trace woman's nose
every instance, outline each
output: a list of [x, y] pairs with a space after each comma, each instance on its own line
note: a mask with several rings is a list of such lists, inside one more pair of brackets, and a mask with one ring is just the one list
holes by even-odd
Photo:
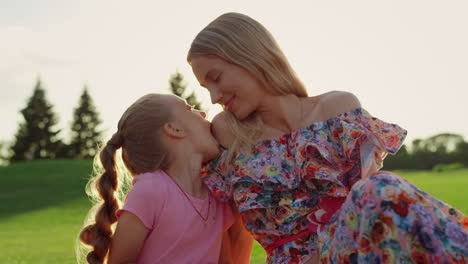
[[222, 97], [221, 91], [220, 93], [219, 90], [215, 88], [211, 88], [213, 89], [210, 89], [210, 96], [212, 104], [220, 103], [219, 102], [219, 101]]
[[196, 113], [200, 115], [205, 119], [206, 119], [206, 113], [204, 111], [196, 110], [195, 111]]

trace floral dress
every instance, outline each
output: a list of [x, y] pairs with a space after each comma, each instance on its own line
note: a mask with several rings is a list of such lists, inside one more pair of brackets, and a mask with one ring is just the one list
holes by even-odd
[[407, 132], [395, 124], [390, 124], [373, 117], [361, 107], [272, 139], [261, 141], [254, 145], [250, 153], [238, 153], [231, 162], [226, 161], [227, 149], [223, 150], [218, 157], [205, 167], [204, 181], [216, 197], [225, 200], [233, 199], [242, 216], [245, 226], [266, 251], [268, 263], [304, 263], [317, 253], [321, 263], [468, 263], [468, 218], [455, 209], [422, 191], [404, 179], [391, 173], [380, 171], [364, 177], [376, 159], [383, 158], [387, 153], [394, 154], [398, 151]]

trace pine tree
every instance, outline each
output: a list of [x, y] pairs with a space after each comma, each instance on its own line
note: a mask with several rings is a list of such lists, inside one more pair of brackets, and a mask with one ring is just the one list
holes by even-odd
[[62, 144], [58, 137], [59, 130], [53, 130], [58, 121], [57, 115], [53, 112], [53, 107], [47, 100], [45, 90], [42, 88], [41, 81], [38, 79], [34, 89], [33, 94], [29, 99], [25, 108], [20, 111], [24, 118], [24, 122], [19, 125], [19, 128], [15, 136], [15, 141], [11, 149], [13, 154], [10, 160], [14, 162], [15, 161], [56, 158]]
[[7, 165], [11, 155], [10, 153], [11, 149], [9, 146], [9, 143], [5, 141], [0, 141], [0, 166], [5, 165]]
[[98, 147], [101, 142], [101, 132], [96, 129], [102, 122], [99, 117], [99, 115], [91, 97], [88, 92], [88, 88], [85, 86], [78, 105], [74, 110], [74, 119], [71, 127], [72, 133], [72, 137], [70, 145], [70, 156], [75, 158], [90, 159], [96, 155], [98, 151]]
[[184, 96], [185, 90], [186, 92], [187, 85], [182, 74], [181, 73], [177, 71], [175, 74], [171, 75], [169, 82], [171, 91], [173, 94], [185, 99], [189, 105], [193, 105], [197, 110], [202, 110], [201, 104], [196, 97], [195, 92], [193, 92], [189, 95], [188, 96]]

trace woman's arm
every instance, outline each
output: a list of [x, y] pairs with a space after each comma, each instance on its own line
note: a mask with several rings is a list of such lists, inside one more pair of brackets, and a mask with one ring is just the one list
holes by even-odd
[[132, 213], [125, 210], [120, 217], [118, 221], [115, 233], [112, 239], [112, 242], [109, 254], [109, 259], [108, 264], [123, 264], [136, 263], [137, 257], [143, 245], [145, 239], [149, 231], [138, 217]]
[[383, 151], [379, 146], [369, 140], [362, 143], [360, 147], [361, 165], [361, 177], [366, 178], [378, 171], [383, 167], [383, 161], [387, 153], [387, 152]]

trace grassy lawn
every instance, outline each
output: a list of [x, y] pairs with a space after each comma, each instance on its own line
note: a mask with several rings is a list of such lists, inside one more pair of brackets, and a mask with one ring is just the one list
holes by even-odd
[[468, 195], [467, 191], [468, 185], [468, 169], [455, 171], [438, 173], [424, 171], [410, 172], [395, 172], [404, 177], [424, 191], [462, 211], [466, 215], [468, 215]]
[[[0, 167], [0, 175], [2, 182], [0, 189], [0, 263], [16, 264], [31, 263], [37, 264], [48, 263], [76, 263], [74, 255], [74, 243], [89, 205], [84, 193], [84, 186], [91, 171], [91, 162], [87, 161], [56, 160], [52, 161], [39, 161], [14, 164], [8, 167]], [[468, 214], [468, 169], [437, 174], [430, 172], [398, 172], [405, 177], [422, 189]], [[264, 263], [265, 253], [257, 243], [251, 263]]]

